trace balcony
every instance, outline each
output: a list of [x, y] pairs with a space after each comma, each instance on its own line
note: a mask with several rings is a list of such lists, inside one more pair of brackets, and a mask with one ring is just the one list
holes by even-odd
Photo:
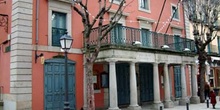
[[[180, 52], [184, 52], [185, 47], [186, 48], [190, 49], [187, 51], [195, 52], [195, 44], [193, 40], [185, 38], [178, 36], [163, 34], [150, 31], [145, 29], [141, 29], [123, 26], [116, 26], [101, 42], [101, 46], [103, 47], [108, 45], [111, 46], [127, 47], [132, 48], [138, 47], [138, 48], [158, 50], [164, 50], [165, 48], [161, 48], [164, 47], [166, 45], [167, 48], [166, 49], [168, 51]], [[97, 44], [98, 30], [97, 28], [94, 28], [90, 36], [90, 46], [93, 46]]]

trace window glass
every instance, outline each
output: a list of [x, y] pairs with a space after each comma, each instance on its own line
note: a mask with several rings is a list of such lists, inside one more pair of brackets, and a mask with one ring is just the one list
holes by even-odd
[[62, 35], [64, 35], [67, 30], [66, 25], [66, 13], [62, 13], [53, 11], [52, 14], [52, 46], [60, 46], [60, 40], [59, 40]]
[[176, 6], [172, 6], [172, 16], [174, 13], [174, 17], [172, 18], [179, 19], [179, 12]]
[[149, 10], [148, 4], [148, 0], [140, 0], [140, 8], [142, 9]]

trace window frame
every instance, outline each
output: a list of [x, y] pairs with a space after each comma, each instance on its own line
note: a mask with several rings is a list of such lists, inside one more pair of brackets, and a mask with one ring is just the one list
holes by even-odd
[[[72, 36], [72, 30], [71, 32], [72, 27], [71, 12], [72, 12], [71, 8], [71, 4], [69, 4], [57, 1], [49, 1], [48, 6], [49, 7], [48, 10], [48, 46], [52, 46], [52, 14], [53, 10], [55, 12], [65, 13], [66, 15], [66, 27], [68, 34], [68, 35]], [[52, 47], [56, 47], [58, 46], [54, 46]], [[63, 8], [60, 8], [61, 7]]]
[[[180, 9], [178, 8], [176, 12], [177, 12], [178, 16], [177, 14], [178, 18], [174, 18], [176, 17], [174, 15], [173, 20], [178, 21], [180, 21]], [[177, 8], [177, 6], [173, 4], [171, 4], [171, 18], [173, 14], [173, 7]]]
[[145, 0], [143, 1], [147, 1], [145, 2], [147, 6], [146, 6], [148, 9], [141, 8], [141, 0], [138, 0], [138, 8], [139, 10], [144, 12], [151, 13], [150, 8], [150, 0]]
[[[52, 17], [54, 12], [55, 13], [58, 14], [59, 16], [62, 15], [63, 17], [65, 17], [65, 24], [64, 24], [65, 26], [62, 28], [56, 26], [56, 27], [53, 27], [53, 20], [52, 20], [52, 25], [51, 28], [52, 28], [52, 31], [53, 31], [54, 28], [55, 28], [60, 31], [60, 30], [66, 30], [67, 31], [67, 13], [57, 12], [57, 11], [52, 11]], [[60, 45], [56, 45], [59, 44], [59, 42], [58, 43], [53, 44], [54, 42], [53, 42], [54, 37], [53, 37], [53, 32], [52, 32], [51, 37], [52, 37], [52, 42], [51, 43], [52, 46], [60, 47]], [[63, 34], [64, 34], [65, 32]], [[52, 19], [53, 19], [53, 18]]]

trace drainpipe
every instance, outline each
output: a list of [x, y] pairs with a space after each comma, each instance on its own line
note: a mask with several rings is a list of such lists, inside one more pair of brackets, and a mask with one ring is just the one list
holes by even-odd
[[[182, 3], [183, 14], [184, 16], [183, 15], [184, 22], [184, 26], [185, 30], [184, 31], [185, 37], [185, 41], [184, 48], [188, 48], [186, 46], [187, 35], [186, 30], [186, 23], [185, 10], [183, 2]], [[190, 47], [191, 47], [191, 46], [190, 45]]]
[[35, 33], [36, 32], [35, 36], [36, 34], [35, 43], [35, 63], [37, 63], [38, 54], [37, 56], [38, 45], [39, 37], [38, 39], [39, 35], [39, 2], [41, 1], [37, 0], [36, 11], [36, 20], [35, 18], [36, 22], [36, 24], [35, 31], [36, 29]]

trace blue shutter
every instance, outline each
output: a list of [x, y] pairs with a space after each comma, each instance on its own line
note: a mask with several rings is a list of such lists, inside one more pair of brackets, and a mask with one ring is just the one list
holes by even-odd
[[210, 55], [211, 51], [211, 47], [209, 42], [208, 47], [208, 52]]
[[220, 38], [218, 36], [217, 40], [218, 42], [218, 52], [220, 55]]

